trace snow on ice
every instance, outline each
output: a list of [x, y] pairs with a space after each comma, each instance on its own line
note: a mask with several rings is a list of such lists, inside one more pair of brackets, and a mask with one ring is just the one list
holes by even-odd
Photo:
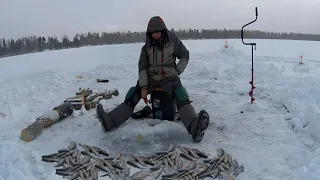
[[[108, 133], [104, 133], [93, 111], [82, 112], [74, 118], [68, 118], [44, 131], [41, 135], [31, 142], [24, 142], [19, 139], [21, 130], [41, 115], [74, 94], [80, 88], [118, 88], [120, 95], [111, 99], [102, 101], [105, 109], [111, 109], [122, 102], [128, 89], [135, 84], [138, 77], [137, 66], [140, 51], [142, 44], [112, 45], [50, 51], [4, 58], [0, 60], [0, 180], [28, 179], [60, 179], [54, 173], [54, 168], [49, 164], [41, 161], [41, 155], [51, 153], [65, 147], [71, 140], [105, 148], [111, 152], [122, 151], [146, 155], [165, 148], [170, 142], [197, 148], [214, 156], [218, 148], [224, 148], [246, 168], [239, 176], [238, 180], [257, 179], [271, 180], [280, 179], [313, 180], [320, 179], [320, 152], [318, 139], [320, 141], [319, 103], [320, 99], [320, 61], [320, 42], [275, 40], [254, 40], [257, 44], [257, 49], [254, 53], [255, 96], [256, 102], [251, 105], [249, 96], [251, 73], [251, 49], [239, 40], [228, 40], [228, 49], [224, 48], [225, 40], [189, 40], [184, 42], [190, 52], [191, 57], [188, 67], [181, 77], [182, 82], [187, 89], [196, 110], [207, 109], [212, 119], [207, 133], [201, 143], [194, 144], [184, 127], [180, 123], [149, 121], [145, 122], [130, 119], [119, 128]], [[108, 78], [110, 83], [95, 83], [96, 78]], [[135, 109], [140, 110], [144, 105], [141, 101]], [[304, 64], [299, 64], [301, 54]], [[139, 142], [137, 136], [143, 137]]]

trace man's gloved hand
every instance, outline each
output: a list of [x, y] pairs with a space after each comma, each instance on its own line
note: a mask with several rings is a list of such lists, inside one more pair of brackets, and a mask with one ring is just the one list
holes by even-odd
[[147, 96], [148, 92], [147, 88], [143, 88], [142, 90], [141, 88], [141, 98], [145, 100], [147, 100]]

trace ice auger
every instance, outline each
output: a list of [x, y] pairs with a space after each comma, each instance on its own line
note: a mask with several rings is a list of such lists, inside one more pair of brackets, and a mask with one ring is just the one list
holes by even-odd
[[251, 45], [252, 49], [252, 67], [251, 69], [252, 73], [251, 80], [249, 83], [251, 84], [251, 92], [250, 90], [249, 95], [251, 98], [251, 103], [253, 103], [255, 99], [253, 95], [253, 91], [255, 88], [253, 78], [254, 73], [253, 62], [253, 49], [254, 47], [256, 51], [256, 43], [245, 43], [243, 40], [243, 31], [244, 27], [249, 25], [256, 21], [258, 16], [258, 10], [256, 6], [255, 9], [256, 16], [255, 20], [252, 21], [244, 25], [241, 30], [241, 35], [242, 43], [245, 45]]

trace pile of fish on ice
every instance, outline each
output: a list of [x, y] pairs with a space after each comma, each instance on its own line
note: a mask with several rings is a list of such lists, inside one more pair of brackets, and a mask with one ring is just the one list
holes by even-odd
[[[232, 180], [244, 171], [244, 167], [238, 164], [237, 159], [232, 159], [231, 155], [221, 148], [217, 149], [217, 155], [210, 159], [205, 153], [198, 150], [172, 144], [169, 144], [167, 151], [157, 153], [151, 157], [145, 157], [130, 155], [123, 155], [120, 153], [116, 153], [113, 157], [109, 155], [109, 153], [99, 147], [86, 145], [74, 142], [71, 142], [67, 149], [61, 149], [56, 153], [42, 156], [42, 161], [56, 163], [55, 167], [63, 167], [56, 169], [56, 174], [71, 179], [79, 179], [96, 180], [99, 178], [99, 172], [104, 172], [100, 177], [108, 176], [114, 180], [118, 179], [127, 180], [135, 180], [154, 179], [171, 180], [186, 179], [191, 180], [208, 178], [217, 179], [215, 178]], [[130, 166], [140, 170], [130, 175]], [[79, 145], [82, 149], [80, 151]]]

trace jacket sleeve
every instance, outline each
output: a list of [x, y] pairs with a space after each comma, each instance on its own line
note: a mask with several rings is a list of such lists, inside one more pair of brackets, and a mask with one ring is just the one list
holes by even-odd
[[138, 66], [139, 72], [139, 87], [140, 85], [141, 89], [149, 87], [148, 86], [148, 63], [149, 65], [148, 53], [146, 49], [145, 45], [144, 45], [141, 50]]
[[179, 59], [179, 63], [178, 61], [176, 68], [178, 75], [180, 75], [186, 68], [189, 61], [189, 53], [188, 49], [187, 49], [179, 38], [174, 34], [172, 34], [174, 45], [175, 56]]

